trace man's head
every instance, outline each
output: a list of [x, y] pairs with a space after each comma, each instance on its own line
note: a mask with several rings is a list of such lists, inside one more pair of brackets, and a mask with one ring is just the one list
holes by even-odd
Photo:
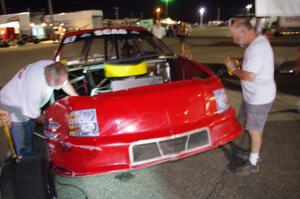
[[155, 24], [157, 25], [155, 26], [161, 26], [161, 24], [159, 20], [156, 20]]
[[55, 62], [55, 63], [49, 65], [45, 67], [45, 76], [47, 84], [57, 90], [62, 88], [68, 81], [68, 74], [63, 65], [59, 63]]
[[256, 33], [249, 21], [245, 20], [239, 20], [235, 22], [230, 26], [230, 33], [233, 38], [234, 42], [239, 45], [243, 47], [248, 45], [255, 39], [256, 35]]

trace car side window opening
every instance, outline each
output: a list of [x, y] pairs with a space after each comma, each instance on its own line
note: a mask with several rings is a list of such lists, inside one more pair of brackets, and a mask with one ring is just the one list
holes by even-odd
[[84, 59], [84, 54], [83, 56], [82, 51], [86, 42], [85, 40], [80, 40], [82, 41], [75, 42], [71, 44], [67, 44], [62, 47], [59, 56], [60, 54], [60, 61], [66, 62], [68, 64], [77, 64], [81, 62], [79, 61]]
[[90, 45], [91, 45], [90, 48], [87, 59], [87, 62], [97, 62], [104, 61], [105, 59], [104, 41], [104, 38], [102, 37], [95, 37], [92, 41]]
[[118, 44], [116, 38], [112, 36], [109, 36], [105, 37], [105, 60], [116, 59], [118, 59], [118, 49], [117, 51]]
[[118, 36], [119, 37], [114, 36], [112, 37], [107, 37], [106, 41], [106, 45], [107, 53], [106, 60], [121, 59], [138, 57], [143, 55], [143, 48], [142, 39], [138, 38], [133, 38], [125, 36], [122, 37]]

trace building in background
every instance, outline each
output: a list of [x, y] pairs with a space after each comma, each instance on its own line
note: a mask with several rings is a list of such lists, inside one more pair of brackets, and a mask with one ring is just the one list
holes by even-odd
[[16, 40], [22, 40], [29, 41], [46, 39], [47, 38], [46, 31], [46, 25], [43, 21], [43, 13], [37, 12], [20, 12], [22, 13], [17, 13], [2, 15], [0, 15], [0, 39], [9, 41]]
[[71, 12], [55, 14], [52, 15], [52, 20], [50, 15], [45, 15], [44, 19], [45, 23], [55, 26], [63, 25], [66, 30], [68, 31], [86, 29], [91, 29], [98, 28], [103, 26], [103, 12], [100, 10], [85, 10], [83, 11]]
[[18, 36], [19, 35], [23, 34], [27, 35], [31, 35], [30, 17], [30, 13], [28, 12], [23, 12], [21, 13], [16, 13], [12, 14], [0, 15], [0, 26], [2, 29], [3, 31], [3, 28], [13, 28], [14, 30], [14, 34]]

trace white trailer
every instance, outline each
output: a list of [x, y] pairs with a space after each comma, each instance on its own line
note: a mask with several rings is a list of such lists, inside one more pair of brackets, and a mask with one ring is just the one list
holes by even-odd
[[15, 33], [18, 34], [26, 35], [31, 36], [32, 33], [30, 23], [30, 13], [28, 12], [21, 12], [23, 13], [18, 13], [10, 14], [0, 15], [0, 24], [13, 24], [9, 22], [16, 22], [20, 25], [17, 25], [13, 28], [15, 28]]
[[256, 16], [264, 17], [267, 16], [274, 16], [289, 17], [300, 16], [300, 11], [299, 13], [300, 7], [300, 1], [298, 0], [256, 0], [255, 2], [255, 6]]
[[103, 12], [100, 10], [86, 10], [82, 11], [73, 12], [54, 14], [52, 16], [52, 20], [50, 15], [46, 15], [44, 19], [47, 24], [56, 23], [64, 24], [64, 27], [68, 29], [74, 29], [78, 30], [83, 29], [91, 29], [101, 27], [103, 26]]
[[256, 0], [256, 16], [264, 16], [275, 17], [276, 20], [273, 27], [274, 31], [277, 33], [285, 35], [294, 34], [300, 34], [300, 1], [298, 0]]
[[[279, 16], [279, 27], [282, 26], [287, 26], [291, 28], [299, 28], [300, 26], [300, 1], [298, 0], [256, 0], [256, 15], [259, 16]], [[289, 60], [284, 63], [282, 63], [280, 67], [279, 72], [283, 73], [287, 73], [300, 74], [300, 50], [297, 50], [296, 54], [298, 54], [296, 60]], [[298, 112], [300, 112], [300, 100], [298, 100], [297, 104], [296, 104]]]

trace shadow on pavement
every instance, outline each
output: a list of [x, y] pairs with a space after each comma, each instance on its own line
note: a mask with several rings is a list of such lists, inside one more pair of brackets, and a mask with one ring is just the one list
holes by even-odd
[[232, 79], [222, 78], [221, 80], [223, 84], [225, 87], [225, 88], [236, 91], [241, 91], [241, 86], [239, 81], [234, 79]]
[[237, 151], [247, 151], [247, 149], [245, 148], [249, 147], [248, 142], [249, 142], [248, 135], [247, 133], [242, 133], [242, 135], [237, 139], [232, 142], [229, 143], [229, 144], [221, 146], [220, 148], [223, 153], [224, 153], [226, 158], [228, 159], [229, 163], [227, 166], [230, 171], [233, 172], [240, 166], [244, 163], [244, 160], [236, 156]]
[[284, 74], [275, 74], [275, 79], [277, 87], [277, 90], [284, 93], [296, 96], [300, 96], [300, 75]]
[[296, 109], [286, 109], [284, 110], [276, 111], [272, 111], [268, 114], [272, 115], [274, 114], [289, 113], [298, 113], [300, 112]]

